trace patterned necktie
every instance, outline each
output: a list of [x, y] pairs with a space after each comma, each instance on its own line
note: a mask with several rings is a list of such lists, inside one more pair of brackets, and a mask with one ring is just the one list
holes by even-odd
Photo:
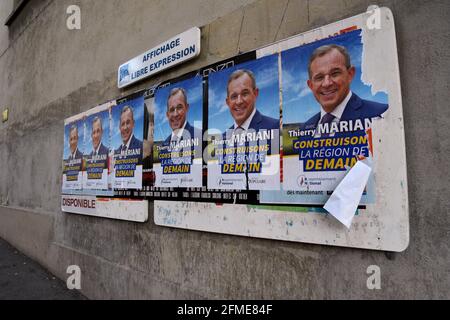
[[[330, 113], [326, 113], [321, 120], [321, 124], [331, 124], [332, 122], [335, 118], [335, 116]], [[329, 137], [330, 135], [330, 133], [324, 133], [320, 136], [323, 137]], [[330, 128], [330, 126], [327, 127]]]
[[122, 146], [122, 150], [123, 152], [127, 151], [127, 146], [125, 145]]

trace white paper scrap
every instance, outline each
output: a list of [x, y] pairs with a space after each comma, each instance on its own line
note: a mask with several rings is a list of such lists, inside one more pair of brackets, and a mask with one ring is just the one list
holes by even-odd
[[372, 169], [367, 165], [361, 161], [358, 161], [352, 169], [347, 174], [341, 182], [336, 188], [323, 208], [326, 210], [349, 229], [354, 216], [361, 199], [364, 189], [366, 185]]

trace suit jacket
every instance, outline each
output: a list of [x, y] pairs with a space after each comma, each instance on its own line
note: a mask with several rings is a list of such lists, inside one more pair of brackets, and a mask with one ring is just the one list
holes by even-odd
[[[103, 144], [102, 142], [99, 148], [98, 153], [100, 155], [106, 155], [104, 154], [108, 155], [109, 151], [108, 148], [106, 148]], [[90, 155], [88, 156], [92, 156], [94, 155], [94, 151], [91, 151]]]
[[[257, 132], [262, 129], [270, 130], [273, 129], [279, 129], [280, 127], [280, 121], [277, 119], [266, 116], [262, 114], [257, 110], [256, 110], [255, 114], [250, 124], [248, 129], [252, 129], [256, 131]], [[229, 139], [231, 136], [230, 130], [234, 130], [234, 126], [233, 124], [223, 135], [223, 139], [227, 139], [227, 135]]]
[[[373, 118], [381, 116], [388, 108], [388, 105], [366, 100], [359, 98], [354, 92], [351, 98], [347, 104], [342, 115], [340, 121], [356, 120], [357, 119], [363, 120], [367, 118]], [[321, 113], [319, 112], [303, 124], [300, 128], [302, 130], [315, 130], [320, 121]]]
[[83, 154], [80, 152], [78, 148], [77, 149], [75, 153], [75, 157], [72, 157], [72, 154], [70, 154], [68, 160], [81, 159], [83, 158]]
[[[200, 129], [198, 129], [190, 125], [189, 122], [186, 122], [181, 139], [181, 140], [189, 138], [189, 139], [193, 139], [195, 136], [195, 131]], [[165, 145], [169, 145], [171, 140], [172, 134], [171, 134], [165, 139], [164, 144]], [[189, 132], [189, 136], [188, 134]], [[200, 136], [201, 138], [201, 135]]]
[[[143, 142], [139, 140], [133, 135], [130, 142], [128, 150], [129, 149], [141, 149], [141, 154], [143, 151]], [[115, 154], [117, 154], [121, 152], [121, 146], [115, 150]]]
[[[201, 157], [202, 141], [202, 130], [198, 128], [194, 127], [187, 122], [186, 123], [180, 141], [190, 139], [197, 138], [197, 136], [200, 140], [198, 146], [192, 146], [190, 151], [194, 151], [191, 156], [191, 160], [197, 157]], [[169, 146], [171, 141], [171, 135], [172, 137], [171, 133], [165, 140], [163, 143], [163, 146]]]
[[[265, 130], [280, 129], [280, 123], [279, 119], [269, 117], [262, 114], [257, 110], [256, 111], [248, 129], [252, 129], [258, 132], [261, 130]], [[230, 130], [234, 130], [234, 124], [223, 135], [223, 139], [231, 138], [232, 134]], [[272, 154], [271, 150], [272, 144], [272, 140], [267, 141], [269, 148], [268, 154]], [[279, 150], [276, 150], [275, 153], [279, 153]], [[248, 145], [248, 142], [245, 143]], [[259, 146], [259, 140], [258, 143]]]
[[[268, 130], [275, 129], [279, 129], [280, 127], [280, 123], [279, 119], [272, 118], [264, 115], [262, 114], [257, 110], [256, 110], [255, 114], [251, 122], [250, 121], [249, 129], [253, 129], [258, 132], [259, 130], [264, 129]], [[230, 129], [234, 129], [234, 125], [229, 128]]]

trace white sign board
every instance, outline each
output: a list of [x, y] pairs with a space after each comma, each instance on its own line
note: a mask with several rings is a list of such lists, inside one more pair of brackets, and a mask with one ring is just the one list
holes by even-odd
[[74, 213], [93, 216], [138, 222], [145, 222], [148, 218], [148, 200], [130, 199], [98, 198], [94, 196], [70, 195], [61, 195], [61, 207], [63, 212]]
[[118, 69], [118, 87], [122, 88], [176, 65], [194, 58], [200, 54], [200, 41], [201, 33], [199, 27], [194, 27], [162, 43], [132, 59], [122, 64]]

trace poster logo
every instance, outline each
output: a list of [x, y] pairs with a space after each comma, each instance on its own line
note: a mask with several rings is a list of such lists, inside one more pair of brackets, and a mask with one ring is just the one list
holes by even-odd
[[308, 185], [308, 180], [306, 176], [302, 175], [298, 177], [297, 182], [298, 186], [301, 187], [306, 187], [307, 189]]
[[129, 77], [130, 76], [129, 71], [129, 64], [126, 64], [120, 67], [119, 76], [119, 82], [122, 82], [129, 79], [126, 77]]

